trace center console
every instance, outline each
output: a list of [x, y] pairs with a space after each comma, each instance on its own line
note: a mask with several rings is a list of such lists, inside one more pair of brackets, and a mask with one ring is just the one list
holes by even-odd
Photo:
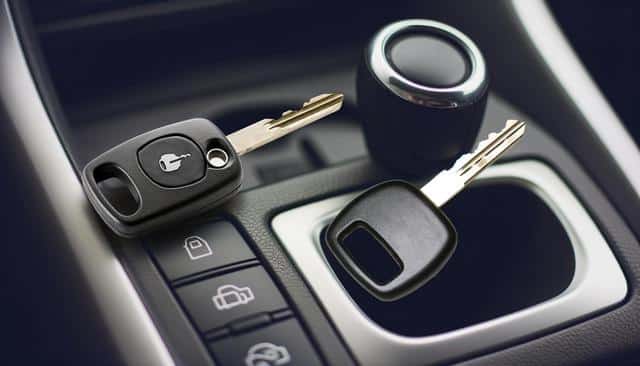
[[[636, 286], [640, 279], [638, 151], [628, 135], [573, 55], [544, 3], [505, 0], [488, 5], [443, 1], [425, 5], [414, 1], [388, 7], [345, 5], [339, 15], [305, 2], [266, 3], [249, 10], [232, 2], [140, 2], [66, 13], [62, 6], [55, 17], [33, 11], [34, 2], [3, 2], [0, 23], [4, 53], [0, 60], [3, 112], [32, 167], [30, 171], [61, 230], [47, 240], [68, 251], [72, 264], [65, 268], [81, 277], [92, 300], [92, 313], [111, 350], [127, 364], [179, 365], [296, 364], [313, 365], [417, 365], [441, 363], [496, 364], [567, 364], [634, 359], [640, 347], [639, 301]], [[222, 206], [142, 238], [123, 239], [108, 231], [91, 211], [78, 179], [82, 165], [112, 145], [151, 129], [183, 119], [206, 116], [227, 133], [325, 90], [345, 93], [345, 106], [337, 115], [240, 158], [245, 173], [241, 192]], [[527, 120], [526, 137], [464, 192], [442, 208], [459, 229], [459, 247], [440, 274], [413, 294], [394, 302], [379, 301], [362, 289], [334, 259], [323, 240], [323, 231], [336, 214], [353, 196], [374, 184], [401, 176], [420, 186], [462, 152], [512, 118]], [[392, 74], [377, 73], [379, 60], [364, 52], [376, 31], [400, 19], [429, 18], [458, 28], [477, 44], [477, 50], [461, 36], [443, 40], [442, 28], [433, 37], [404, 32], [390, 47]], [[435, 73], [422, 74], [402, 51], [406, 46], [435, 50], [444, 62]], [[483, 79], [456, 94], [441, 91], [484, 70]], [[321, 29], [309, 26], [308, 15], [334, 26]], [[414, 88], [416, 79], [434, 88]], [[435, 124], [421, 124], [426, 113]]]
[[274, 231], [319, 298], [361, 364], [389, 364], [422, 365], [427, 360], [434, 363], [446, 362], [515, 341], [570, 322], [613, 305], [624, 299], [627, 289], [625, 278], [601, 233], [577, 199], [554, 171], [541, 162], [525, 159], [498, 165], [487, 170], [472, 189], [447, 210], [456, 223], [460, 237], [460, 245], [454, 258], [432, 282], [401, 301], [387, 303], [379, 302], [358, 288], [323, 248], [322, 230], [341, 208], [353, 198], [353, 194], [338, 196], [301, 206], [277, 215], [272, 222]]

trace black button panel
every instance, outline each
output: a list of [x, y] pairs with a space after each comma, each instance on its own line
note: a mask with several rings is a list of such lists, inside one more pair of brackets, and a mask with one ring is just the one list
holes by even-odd
[[193, 141], [181, 136], [170, 136], [157, 139], [151, 142], [140, 149], [138, 153], [138, 157], [141, 168], [153, 181], [160, 185], [167, 187], [181, 187], [196, 182], [204, 177], [206, 166], [202, 151]]
[[217, 365], [322, 365], [310, 341], [284, 298], [267, 272], [259, 263], [249, 245], [230, 222], [218, 220], [213, 222], [184, 229], [174, 233], [166, 233], [147, 239], [147, 247], [168, 280], [174, 293], [210, 351]]
[[291, 319], [243, 334], [231, 336], [214, 342], [210, 344], [210, 349], [221, 366], [240, 365], [254, 366], [285, 365], [303, 365], [307, 366], [322, 365], [315, 353], [311, 344], [298, 323], [295, 319]]
[[179, 298], [194, 321], [198, 329], [204, 332], [226, 325], [236, 320], [262, 313], [271, 312], [286, 308], [287, 304], [277, 288], [273, 283], [264, 269], [259, 266], [255, 266], [215, 277], [178, 288], [176, 292]]
[[169, 234], [165, 234], [151, 238], [148, 243], [150, 250], [168, 279], [172, 281], [194, 274], [240, 262], [256, 258], [240, 234], [231, 223], [224, 221], [219, 221]]

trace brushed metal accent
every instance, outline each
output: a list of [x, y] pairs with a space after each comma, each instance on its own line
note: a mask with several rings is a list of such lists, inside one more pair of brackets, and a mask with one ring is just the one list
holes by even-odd
[[[482, 96], [488, 86], [486, 65], [482, 54], [473, 41], [464, 34], [451, 26], [435, 21], [420, 19], [408, 19], [391, 23], [376, 33], [367, 48], [366, 53], [367, 61], [375, 77], [392, 92], [402, 98], [412, 103], [443, 109], [460, 107], [474, 103]], [[388, 42], [397, 34], [420, 29], [439, 34], [455, 43], [464, 50], [469, 58], [471, 71], [464, 81], [457, 85], [449, 87], [432, 87], [416, 83], [406, 78], [394, 69], [387, 58], [386, 51]]]
[[513, 182], [530, 190], [543, 200], [558, 218], [569, 236], [575, 258], [575, 274], [569, 286], [560, 294], [546, 301], [507, 315], [452, 331], [424, 337], [411, 337], [395, 334], [381, 327], [372, 321], [360, 310], [340, 283], [327, 261], [320, 246], [320, 232], [346, 203], [356, 195], [348, 194], [319, 201], [286, 211], [276, 216], [272, 222], [273, 229], [291, 258], [303, 275], [359, 362], [365, 365], [387, 365], [391, 364], [414, 365], [445, 362], [504, 344], [522, 337], [534, 334], [592, 313], [622, 301], [628, 292], [627, 283], [621, 269], [604, 238], [587, 212], [567, 186], [553, 170], [541, 162], [530, 160], [525, 160], [491, 166], [477, 177], [477, 182], [500, 181]]
[[558, 86], [562, 88], [585, 118], [591, 131], [601, 140], [604, 147], [611, 155], [637, 195], [640, 196], [640, 169], [636, 168], [640, 165], [640, 150], [624, 126], [615, 112], [591, 77], [567, 40], [544, 1], [518, 0], [511, 0], [512, 6], [515, 14], [525, 30], [532, 44], [558, 82]]
[[122, 266], [113, 252], [83, 191], [82, 187], [60, 142], [38, 93], [18, 38], [8, 2], [4, 0], [0, 6], [0, 97], [10, 119], [5, 123], [12, 123], [26, 151], [25, 162], [32, 166], [44, 190], [50, 205], [54, 210], [58, 226], [64, 233], [74, 260], [82, 272], [98, 305], [98, 316], [102, 318], [125, 362], [131, 365], [175, 365], [168, 350], [144, 305]]

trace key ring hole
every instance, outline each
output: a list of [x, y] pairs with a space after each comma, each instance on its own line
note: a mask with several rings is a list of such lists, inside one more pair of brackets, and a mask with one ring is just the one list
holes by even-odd
[[93, 176], [97, 193], [101, 196], [108, 206], [110, 206], [122, 216], [130, 216], [136, 213], [141, 208], [141, 197], [137, 188], [129, 176], [120, 168], [113, 164], [103, 164], [94, 169]]
[[224, 150], [220, 148], [212, 148], [207, 151], [206, 158], [208, 163], [210, 167], [217, 169], [221, 169], [225, 167], [229, 162], [229, 157], [228, 153]]

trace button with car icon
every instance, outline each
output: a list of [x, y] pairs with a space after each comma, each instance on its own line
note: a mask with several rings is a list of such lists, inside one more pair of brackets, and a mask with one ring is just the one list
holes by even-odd
[[286, 347], [280, 346], [267, 342], [263, 342], [255, 345], [250, 348], [245, 359], [246, 366], [259, 366], [286, 365], [290, 363], [291, 359], [290, 355]]
[[218, 288], [216, 294], [212, 298], [215, 305], [218, 310], [224, 310], [233, 308], [241, 305], [246, 304], [255, 299], [253, 292], [250, 287], [240, 287], [230, 284], [223, 285]]
[[178, 287], [176, 293], [200, 331], [205, 332], [224, 326], [238, 319], [249, 317], [256, 314], [272, 312], [288, 308], [286, 302], [266, 271], [260, 265], [247, 268], [216, 276], [193, 283]]
[[209, 347], [220, 365], [273, 366], [314, 366], [322, 364], [315, 350], [301, 326], [295, 318], [290, 318], [243, 333], [234, 333], [228, 336], [210, 343]]

